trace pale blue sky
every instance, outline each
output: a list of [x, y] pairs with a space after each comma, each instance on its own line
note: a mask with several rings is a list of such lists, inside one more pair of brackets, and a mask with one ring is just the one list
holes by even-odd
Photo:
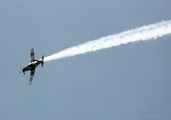
[[[119, 33], [126, 30], [161, 21], [171, 19], [170, 8], [171, 0], [150, 0], [146, 1], [140, 0], [131, 0], [127, 1], [123, 0], [118, 1], [108, 0], [85, 0], [87, 1], [75, 0], [70, 1], [64, 0], [34, 0], [29, 1], [17, 0], [0, 0], [0, 38], [1, 42], [0, 47], [1, 62], [0, 107], [0, 120], [45, 120], [49, 119], [56, 120], [144, 120], [170, 120], [171, 108], [171, 99], [170, 95], [171, 87], [171, 57], [170, 53], [171, 49], [171, 35], [165, 36], [156, 40], [142, 42], [138, 42], [86, 54], [58, 60], [45, 63], [44, 68], [37, 67], [32, 86], [28, 86], [29, 80], [29, 72], [24, 75], [19, 73], [20, 69], [30, 62], [30, 48], [34, 48], [35, 52], [35, 56], [38, 60], [43, 53], [46, 57], [69, 47], [112, 34]], [[139, 114], [139, 109], [145, 112], [156, 111], [158, 114]]]

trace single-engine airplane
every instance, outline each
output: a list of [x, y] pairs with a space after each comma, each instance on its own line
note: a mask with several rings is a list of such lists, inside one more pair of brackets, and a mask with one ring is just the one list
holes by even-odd
[[19, 72], [21, 73], [22, 72], [25, 74], [26, 71], [30, 71], [30, 75], [29, 84], [30, 86], [32, 84], [33, 76], [34, 78], [35, 69], [40, 63], [43, 68], [44, 62], [44, 55], [42, 55], [42, 59], [40, 60], [35, 60], [34, 51], [33, 47], [30, 51], [31, 63], [30, 62], [27, 66], [22, 69], [23, 70]]

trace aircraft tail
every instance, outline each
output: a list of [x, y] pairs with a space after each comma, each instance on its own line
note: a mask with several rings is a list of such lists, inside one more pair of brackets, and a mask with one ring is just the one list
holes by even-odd
[[41, 65], [43, 68], [44, 62], [44, 55], [42, 55], [42, 60]]
[[25, 69], [20, 67], [21, 69], [20, 73], [24, 72], [22, 73], [25, 74]]

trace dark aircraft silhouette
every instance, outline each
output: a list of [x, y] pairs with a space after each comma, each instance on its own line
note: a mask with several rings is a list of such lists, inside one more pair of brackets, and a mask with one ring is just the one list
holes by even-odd
[[33, 77], [34, 77], [35, 69], [40, 63], [43, 68], [44, 62], [44, 55], [42, 55], [42, 59], [40, 60], [35, 60], [34, 52], [33, 47], [30, 51], [31, 63], [30, 63], [25, 67], [21, 70], [23, 71], [20, 71], [20, 73], [23, 72], [25, 74], [26, 71], [30, 71], [30, 76], [29, 85], [33, 84], [32, 83]]

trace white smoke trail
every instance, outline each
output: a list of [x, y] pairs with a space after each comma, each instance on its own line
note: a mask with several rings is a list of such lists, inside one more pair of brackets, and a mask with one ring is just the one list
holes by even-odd
[[117, 34], [104, 37], [101, 38], [93, 41], [86, 42], [86, 43], [75, 46], [69, 48], [59, 52], [46, 57], [45, 58], [44, 60], [45, 62], [62, 58], [73, 56], [80, 54], [83, 54], [89, 52], [97, 51], [97, 50], [109, 48], [114, 46], [118, 46], [122, 44], [126, 44], [132, 42], [149, 40], [151, 39], [155, 39], [171, 33], [171, 20], [167, 21], [163, 21], [159, 23], [153, 24], [130, 30]]

